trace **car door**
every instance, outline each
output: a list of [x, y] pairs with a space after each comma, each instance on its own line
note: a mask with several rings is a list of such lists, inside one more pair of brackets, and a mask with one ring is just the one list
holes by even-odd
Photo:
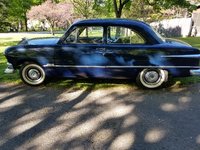
[[107, 58], [103, 55], [105, 50], [104, 29], [104, 27], [100, 26], [78, 26], [73, 29], [68, 35], [65, 39], [61, 46], [56, 50], [55, 55], [55, 64], [59, 69], [63, 77], [64, 76], [68, 77], [70, 76], [75, 77], [79, 76], [80, 77], [106, 77], [106, 73], [105, 66], [106, 66], [108, 62]]
[[106, 51], [104, 55], [109, 61], [107, 67], [108, 69], [109, 67], [109, 72], [110, 76], [121, 78], [131, 78], [135, 77], [138, 73], [139, 70], [138, 67], [141, 66], [149, 65], [149, 55], [146, 53], [149, 53], [150, 51], [147, 52], [147, 49], [151, 49], [152, 46], [148, 44], [146, 40], [136, 31], [132, 29], [126, 27], [120, 26], [108, 26], [107, 29], [107, 44]]

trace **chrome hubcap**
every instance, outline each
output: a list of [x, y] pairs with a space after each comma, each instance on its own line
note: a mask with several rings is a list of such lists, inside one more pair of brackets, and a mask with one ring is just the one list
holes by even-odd
[[152, 83], [156, 82], [159, 78], [159, 74], [155, 71], [150, 71], [146, 73], [145, 76], [144, 76], [146, 81]]
[[40, 72], [38, 70], [34, 69], [31, 69], [28, 71], [28, 75], [31, 80], [38, 80], [40, 77]]

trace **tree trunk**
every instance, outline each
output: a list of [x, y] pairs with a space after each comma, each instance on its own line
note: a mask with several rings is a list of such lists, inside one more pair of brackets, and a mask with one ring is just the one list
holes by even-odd
[[22, 31], [23, 27], [23, 24], [21, 20], [19, 20], [18, 25], [18, 32]]
[[123, 0], [125, 1], [119, 0], [119, 5], [118, 7], [117, 0], [113, 0], [114, 7], [115, 11], [116, 18], [121, 18], [122, 14], [122, 11], [124, 7], [130, 0]]
[[55, 25], [54, 21], [50, 21], [52, 20], [46, 18], [46, 21], [49, 23], [50, 27], [50, 33], [54, 36], [55, 35], [54, 31], [54, 27]]
[[50, 27], [50, 31], [53, 36], [55, 35], [54, 30], [54, 25], [51, 25]]
[[24, 19], [25, 26], [25, 30], [27, 33], [28, 29], [28, 25], [27, 20], [28, 22], [26, 15]]
[[55, 30], [51, 27], [50, 31], [53, 36], [55, 35], [54, 31]]
[[121, 18], [122, 14], [122, 8], [119, 8], [119, 9], [116, 14], [116, 18]]
[[115, 13], [116, 18], [120, 18], [121, 17], [118, 11], [118, 9], [117, 0], [113, 0], [114, 7]]

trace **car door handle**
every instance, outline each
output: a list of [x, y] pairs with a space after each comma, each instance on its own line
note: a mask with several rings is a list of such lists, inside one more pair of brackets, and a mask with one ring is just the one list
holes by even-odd
[[103, 48], [96, 48], [97, 51], [105, 51], [107, 49]]
[[109, 51], [105, 51], [104, 54], [113, 54], [113, 52]]

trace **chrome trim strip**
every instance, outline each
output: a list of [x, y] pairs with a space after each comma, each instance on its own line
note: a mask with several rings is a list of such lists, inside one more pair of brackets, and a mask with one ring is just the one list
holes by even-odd
[[54, 67], [59, 68], [167, 68], [165, 69], [170, 68], [168, 69], [173, 68], [185, 68], [185, 69], [187, 68], [200, 69], [200, 66], [90, 66], [84, 65], [86, 66], [81, 65], [83, 66], [77, 65], [61, 65], [47, 64], [48, 65], [43, 65], [43, 67], [51, 67], [56, 68]]
[[200, 69], [196, 69], [198, 70], [190, 70], [190, 74], [193, 76], [200, 76]]
[[200, 58], [200, 54], [194, 54], [190, 55], [170, 55], [160, 56], [163, 58]]

